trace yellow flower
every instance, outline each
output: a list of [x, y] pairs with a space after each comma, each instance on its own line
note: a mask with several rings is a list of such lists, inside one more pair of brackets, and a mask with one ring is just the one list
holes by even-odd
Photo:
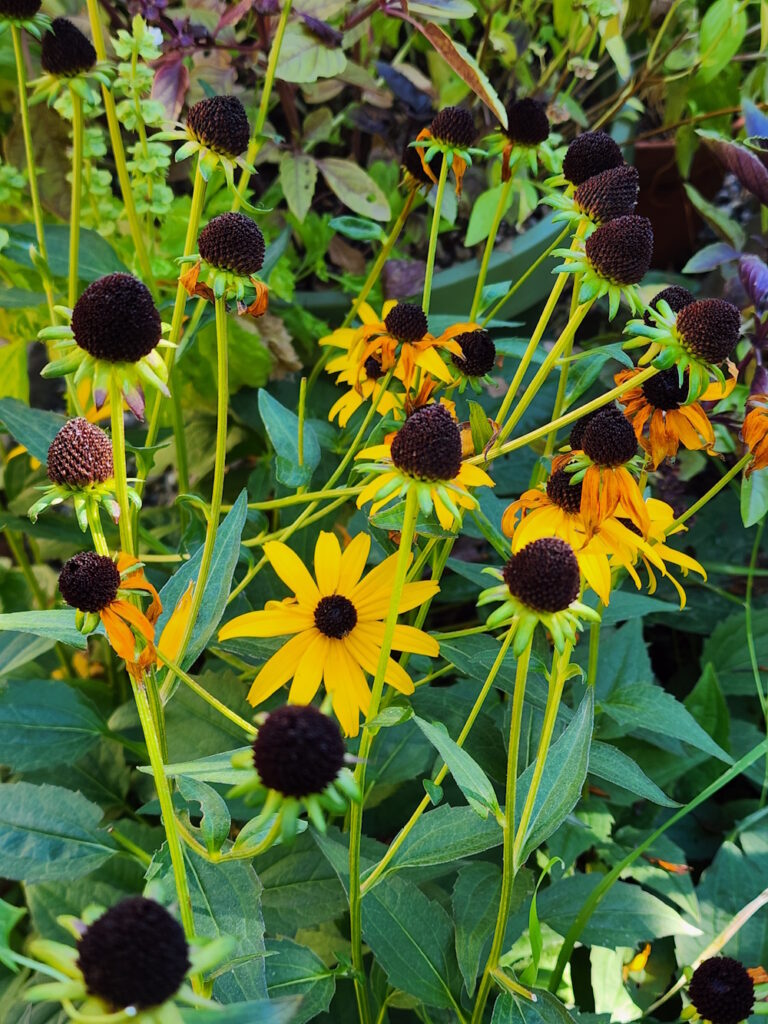
[[[284, 601], [269, 601], [264, 610], [239, 615], [219, 630], [220, 641], [240, 637], [291, 637], [262, 667], [249, 690], [248, 701], [257, 706], [292, 678], [289, 700], [295, 704], [310, 704], [323, 680], [335, 713], [347, 735], [358, 735], [360, 713], [367, 714], [371, 695], [365, 673], [374, 675], [377, 668], [396, 569], [397, 554], [390, 556], [363, 577], [370, 548], [370, 536], [358, 533], [343, 553], [333, 533], [320, 532], [314, 553], [315, 578], [291, 549], [281, 542], [267, 542], [263, 550], [277, 575], [295, 595]], [[395, 625], [392, 650], [435, 656], [440, 652], [437, 642], [421, 630], [407, 625]], [[398, 613], [409, 611], [433, 597], [440, 589], [435, 581], [406, 583], [398, 607]], [[413, 693], [414, 685], [408, 673], [390, 656], [384, 680], [402, 693]]]

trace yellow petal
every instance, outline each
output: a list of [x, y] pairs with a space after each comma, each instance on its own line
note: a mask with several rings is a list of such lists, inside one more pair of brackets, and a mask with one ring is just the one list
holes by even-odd
[[333, 594], [337, 591], [340, 570], [341, 554], [339, 542], [334, 533], [321, 531], [316, 542], [314, 557], [315, 576], [321, 596], [328, 596]]
[[401, 597], [397, 613], [401, 614], [422, 605], [427, 601], [434, 597], [439, 591], [439, 585], [437, 581], [429, 580], [424, 580], [405, 584]]
[[287, 545], [274, 541], [264, 543], [264, 552], [277, 575], [296, 596], [300, 603], [310, 606], [314, 608], [321, 596], [314, 580], [302, 561]]
[[351, 593], [359, 582], [364, 571], [370, 549], [371, 541], [370, 534], [360, 533], [355, 536], [343, 552], [341, 556], [341, 562], [338, 586], [338, 592], [344, 595]]
[[289, 701], [294, 704], [307, 705], [313, 700], [322, 680], [323, 668], [326, 660], [328, 639], [318, 632], [309, 645], [297, 664], [292, 685], [289, 694]]
[[191, 606], [194, 586], [191, 582], [179, 600], [163, 630], [158, 643], [158, 649], [164, 656], [172, 661], [176, 661], [180, 650], [182, 640], [187, 627], [187, 623]]
[[292, 638], [266, 662], [256, 677], [248, 694], [247, 700], [254, 706], [265, 700], [284, 684], [293, 675], [296, 665], [314, 638], [315, 630], [308, 630]]
[[[296, 606], [284, 605], [278, 610], [265, 610], [246, 613], [231, 620], [220, 629], [218, 636], [220, 641], [241, 637], [250, 637], [261, 638], [292, 635], [314, 627], [314, 618], [312, 613]], [[274, 606], [277, 602], [269, 602]]]

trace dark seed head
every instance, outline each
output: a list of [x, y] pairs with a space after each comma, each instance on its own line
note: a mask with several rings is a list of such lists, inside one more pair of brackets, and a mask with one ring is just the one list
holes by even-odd
[[351, 633], [357, 623], [357, 612], [353, 603], [346, 596], [335, 594], [328, 596], [322, 597], [315, 608], [314, 615], [315, 625], [318, 630], [326, 636], [333, 639], [343, 639]]
[[389, 334], [399, 342], [408, 343], [419, 341], [428, 331], [427, 317], [420, 306], [412, 303], [398, 303], [389, 312], [385, 318], [384, 322]]
[[336, 778], [344, 763], [345, 747], [338, 727], [335, 722], [312, 706], [288, 705], [273, 711], [260, 727], [253, 745], [253, 757], [256, 770], [263, 785], [285, 796], [298, 798], [323, 792]]
[[[649, 305], [653, 309], [658, 310], [658, 302], [662, 300], [667, 302], [674, 313], [677, 313], [686, 306], [695, 301], [693, 294], [686, 288], [679, 286], [670, 286], [663, 289], [653, 297]], [[643, 318], [646, 326], [656, 326], [647, 310]]]
[[198, 141], [213, 151], [235, 159], [248, 148], [250, 137], [250, 127], [244, 106], [237, 97], [230, 95], [220, 95], [200, 100], [191, 107], [187, 115], [187, 126]]
[[623, 285], [637, 284], [649, 269], [653, 250], [653, 233], [651, 223], [647, 218], [632, 214], [618, 217], [598, 227], [585, 243], [586, 256], [593, 268], [603, 277], [616, 284]]
[[684, 378], [683, 385], [679, 383], [678, 368], [674, 366], [666, 370], [661, 371], [645, 382], [642, 386], [643, 395], [652, 407], [666, 411], [675, 410], [685, 403], [688, 393], [687, 374]]
[[117, 567], [110, 557], [89, 551], [76, 554], [65, 563], [59, 575], [59, 589], [67, 604], [83, 612], [90, 613], [101, 612], [116, 599], [121, 580]]
[[730, 302], [720, 299], [701, 299], [688, 304], [677, 314], [676, 327], [678, 333], [689, 350], [697, 357], [713, 364], [719, 364], [731, 355], [739, 339], [741, 320], [739, 309]]
[[585, 430], [588, 424], [597, 414], [604, 410], [600, 409], [582, 417], [574, 423], [569, 436], [569, 444], [572, 450], [582, 449], [582, 443]]
[[96, 280], [82, 294], [75, 305], [72, 317], [72, 327], [77, 345], [95, 358], [113, 362], [137, 362], [153, 350], [161, 338], [161, 320], [149, 290], [140, 280], [127, 273], [114, 273]]
[[576, 205], [595, 222], [601, 224], [616, 218], [632, 214], [636, 206], [639, 192], [639, 176], [637, 170], [629, 164], [611, 168], [589, 178], [577, 188], [574, 197]]
[[112, 443], [105, 432], [85, 419], [79, 417], [70, 420], [60, 429], [48, 449], [47, 472], [51, 483], [73, 487], [84, 487], [93, 483], [102, 483], [114, 476]]
[[[421, 160], [420, 154], [425, 151], [406, 144], [401, 161], [403, 166], [417, 181], [426, 186], [431, 187], [434, 183], [425, 172]], [[441, 170], [443, 158], [442, 153], [436, 153], [428, 163], [433, 174], [438, 178]]]
[[583, 433], [582, 448], [595, 465], [602, 467], [615, 467], [624, 465], [636, 455], [638, 444], [632, 425], [619, 409], [613, 408], [601, 410], [589, 421]]
[[573, 184], [579, 186], [589, 178], [603, 171], [621, 166], [624, 162], [620, 148], [608, 134], [602, 131], [584, 132], [570, 143], [563, 161], [563, 176]]
[[464, 108], [454, 106], [441, 109], [430, 124], [430, 133], [436, 140], [461, 149], [465, 149], [471, 146], [475, 140], [477, 133], [473, 117], [469, 111]]
[[738, 961], [729, 957], [713, 957], [702, 962], [694, 972], [689, 987], [689, 998], [701, 1017], [715, 1024], [739, 1024], [751, 1015], [755, 1000], [753, 980], [743, 965]]
[[90, 70], [96, 62], [97, 56], [95, 49], [87, 38], [72, 22], [65, 18], [59, 17], [52, 21], [50, 30], [43, 35], [41, 47], [41, 67], [46, 73], [60, 77], [71, 77]]
[[507, 108], [508, 127], [504, 130], [504, 134], [514, 143], [526, 146], [537, 146], [548, 138], [550, 130], [545, 104], [528, 97], [511, 102]]
[[263, 266], [265, 254], [265, 243], [263, 235], [257, 224], [248, 217], [240, 213], [227, 212], [214, 217], [202, 231], [197, 239], [200, 256], [211, 266], [246, 277], [256, 274]]
[[461, 432], [445, 406], [436, 404], [422, 407], [409, 416], [393, 439], [391, 449], [393, 463], [397, 468], [413, 477], [426, 480], [451, 480], [460, 472], [462, 453]]
[[565, 610], [578, 596], [580, 587], [580, 571], [574, 551], [568, 543], [556, 537], [539, 538], [527, 545], [510, 558], [503, 570], [504, 580], [511, 594], [534, 611], [553, 613]]
[[366, 379], [374, 381], [380, 379], [383, 375], [383, 369], [381, 363], [375, 356], [371, 355], [364, 361], [364, 368]]
[[490, 372], [494, 365], [496, 354], [496, 347], [488, 332], [483, 329], [459, 334], [454, 340], [462, 347], [462, 356], [452, 354], [452, 362], [464, 374], [469, 377], [481, 377]]
[[88, 927], [78, 944], [78, 965], [83, 974], [88, 993], [101, 999], [116, 1010], [132, 1007], [142, 1010], [158, 1006], [170, 999], [179, 989], [190, 966], [187, 944], [182, 926], [157, 902], [138, 896], [133, 896], [122, 900]]
[[41, 8], [41, 0], [0, 0], [0, 19], [25, 20], [33, 18]]
[[568, 473], [563, 469], [558, 469], [550, 477], [547, 483], [546, 492], [550, 500], [564, 511], [570, 514], [577, 514], [580, 510], [582, 486], [580, 482], [573, 484], [573, 475]]

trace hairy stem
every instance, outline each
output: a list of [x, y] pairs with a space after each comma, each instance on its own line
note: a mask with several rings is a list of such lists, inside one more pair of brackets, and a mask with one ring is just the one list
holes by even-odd
[[444, 158], [441, 164], [429, 238], [422, 306], [425, 314], [429, 313], [435, 261], [437, 242], [441, 212], [448, 171], [448, 160]]

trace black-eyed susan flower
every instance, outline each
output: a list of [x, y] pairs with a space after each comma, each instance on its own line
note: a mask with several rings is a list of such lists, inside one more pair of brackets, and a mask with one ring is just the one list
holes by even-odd
[[463, 392], [467, 382], [478, 394], [482, 389], [482, 383], [491, 383], [490, 372], [494, 366], [496, 358], [496, 347], [488, 331], [480, 328], [473, 331], [468, 331], [457, 335], [454, 339], [461, 349], [461, 356], [452, 352], [451, 359], [452, 363], [459, 371], [461, 375], [459, 390]]
[[725, 387], [726, 380], [722, 367], [733, 353], [739, 340], [741, 324], [740, 312], [736, 306], [725, 300], [715, 298], [695, 300], [675, 311], [667, 300], [656, 297], [644, 320], [631, 320], [625, 329], [632, 339], [624, 347], [633, 348], [647, 344], [648, 348], [639, 361], [640, 366], [650, 363], [661, 370], [676, 366], [681, 383], [687, 370], [688, 376], [687, 402], [692, 402], [703, 395], [713, 378]]
[[384, 386], [385, 373], [379, 357], [371, 354], [362, 365], [349, 359], [349, 346], [357, 340], [357, 330], [350, 328], [339, 328], [330, 335], [320, 339], [319, 345], [331, 345], [343, 350], [341, 354], [330, 359], [326, 365], [326, 373], [337, 374], [335, 382], [348, 388], [333, 405], [328, 414], [329, 421], [337, 419], [340, 426], [345, 427], [354, 413], [368, 401], [374, 402], [378, 413], [382, 416], [392, 413], [396, 418], [402, 417], [403, 395], [396, 390], [392, 380], [389, 387]]
[[551, 635], [556, 649], [562, 653], [567, 641], [574, 642], [584, 619], [596, 619], [598, 614], [578, 600], [581, 588], [581, 576], [576, 554], [567, 542], [557, 537], [543, 537], [534, 541], [512, 554], [502, 570], [484, 569], [501, 583], [482, 592], [478, 600], [478, 607], [501, 601], [501, 605], [492, 612], [487, 621], [489, 628], [508, 625], [514, 632], [512, 643], [514, 653], [519, 657], [530, 641], [537, 625], [541, 624]]
[[110, 87], [111, 71], [108, 62], [98, 62], [96, 52], [90, 40], [68, 18], [58, 17], [51, 22], [50, 29], [42, 36], [41, 59], [42, 76], [30, 83], [33, 88], [31, 102], [46, 100], [51, 106], [64, 88], [70, 88], [85, 101], [93, 105], [99, 102], [98, 92], [91, 83], [91, 79], [99, 86]]
[[131, 896], [120, 901], [108, 910], [95, 906], [88, 907], [79, 918], [64, 915], [57, 920], [76, 940], [76, 948], [46, 939], [33, 940], [31, 953], [54, 967], [66, 980], [33, 986], [24, 996], [30, 1002], [63, 1001], [67, 1014], [77, 1021], [134, 1021], [138, 1024], [180, 1024], [182, 1018], [173, 1000], [199, 1006], [199, 1001], [186, 981], [191, 975], [211, 970], [231, 953], [234, 941], [223, 935], [213, 940], [194, 939], [194, 947], [189, 945], [181, 926], [167, 910], [155, 901], [141, 896]]
[[[130, 555], [120, 554], [115, 562], [110, 556], [89, 551], [76, 554], [65, 563], [59, 575], [59, 590], [66, 603], [77, 611], [76, 624], [83, 634], [92, 632], [101, 620], [110, 644], [118, 655], [124, 660], [129, 671], [135, 666], [143, 664], [142, 651], [154, 649], [154, 625], [162, 609], [157, 591], [144, 576], [142, 564]], [[145, 614], [128, 599], [136, 593], [150, 594], [151, 602]]]
[[169, 345], [162, 338], [164, 328], [148, 287], [128, 273], [113, 273], [95, 281], [83, 292], [72, 310], [55, 307], [70, 323], [46, 328], [39, 333], [40, 339], [54, 342], [59, 357], [42, 370], [43, 377], [57, 377], [72, 373], [76, 384], [91, 378], [96, 409], [103, 407], [109, 393], [110, 376], [116, 376], [126, 404], [138, 418], [143, 418], [145, 404], [142, 385], [147, 385], [168, 396], [168, 369], [157, 348]]
[[40, 40], [42, 35], [50, 26], [50, 18], [41, 12], [41, 0], [0, 0], [0, 35], [11, 26], [24, 29]]
[[[33, 523], [46, 508], [72, 500], [80, 527], [83, 532], [88, 528], [89, 520], [101, 506], [117, 523], [121, 509], [115, 495], [112, 443], [105, 432], [84, 418], [79, 417], [68, 421], [58, 432], [48, 449], [47, 472], [50, 485], [44, 489], [44, 493], [30, 508], [28, 514]], [[130, 488], [129, 495], [136, 505], [140, 502], [137, 493]]]
[[[367, 714], [371, 693], [365, 676], [376, 672], [396, 568], [397, 554], [391, 556], [363, 576], [370, 548], [370, 535], [358, 534], [342, 553], [336, 535], [322, 531], [314, 550], [315, 579], [294, 552], [285, 543], [267, 542], [263, 551], [278, 576], [295, 595], [285, 601], [269, 601], [264, 610], [247, 613], [228, 622], [218, 633], [221, 641], [238, 637], [291, 637], [260, 669], [247, 696], [250, 703], [257, 706], [291, 679], [290, 703], [305, 705], [311, 702], [323, 681], [334, 711], [346, 735], [358, 735], [360, 713]], [[439, 651], [438, 643], [422, 631], [406, 625], [395, 626], [392, 650], [436, 656]], [[439, 591], [437, 583], [426, 581], [405, 584], [398, 608], [400, 614], [420, 605]], [[403, 693], [413, 693], [413, 682], [405, 670], [392, 657], [388, 658], [384, 681]]]
[[645, 217], [629, 214], [603, 223], [584, 241], [579, 240], [575, 243], [578, 248], [554, 250], [555, 254], [565, 257], [569, 261], [555, 268], [554, 273], [578, 273], [582, 275], [578, 298], [581, 303], [607, 296], [609, 301], [609, 316], [612, 320], [618, 311], [620, 301], [623, 296], [630, 308], [638, 312], [642, 309], [642, 304], [636, 287], [650, 267], [653, 247], [653, 233], [650, 221]]
[[568, 147], [563, 161], [562, 178], [573, 186], [579, 186], [590, 178], [604, 171], [621, 166], [624, 162], [621, 150], [614, 140], [603, 130], [583, 132], [573, 140]]
[[693, 973], [688, 988], [688, 996], [695, 1011], [695, 1018], [714, 1024], [742, 1024], [752, 1013], [755, 1002], [754, 982], [748, 970], [738, 961], [732, 957], [717, 956], [704, 960]]
[[580, 512], [589, 533], [604, 520], [614, 515], [621, 501], [629, 517], [646, 536], [649, 525], [648, 517], [640, 490], [631, 469], [641, 469], [636, 460], [638, 444], [633, 427], [623, 414], [613, 405], [596, 411], [584, 427], [571, 434], [571, 451], [553, 459], [553, 473], [561, 468], [571, 475], [574, 481], [582, 484], [581, 491]]
[[523, 161], [534, 174], [538, 167], [539, 158], [549, 168], [553, 166], [554, 156], [547, 142], [550, 132], [550, 126], [545, 104], [530, 97], [512, 100], [506, 107], [507, 121], [506, 128], [500, 126], [498, 132], [490, 138], [491, 146], [490, 153], [500, 152], [502, 156], [501, 181], [506, 182], [511, 178], [514, 166]]
[[200, 171], [206, 182], [217, 167], [221, 166], [230, 189], [234, 190], [234, 166], [255, 174], [254, 168], [243, 158], [250, 142], [250, 126], [245, 109], [237, 97], [230, 95], [219, 95], [200, 100], [189, 109], [185, 124], [178, 123], [175, 128], [155, 134], [152, 140], [161, 141], [181, 140], [183, 144], [176, 152], [174, 159], [178, 162], [198, 153]]
[[495, 486], [486, 472], [463, 459], [461, 430], [445, 405], [428, 405], [416, 410], [385, 443], [362, 450], [355, 458], [374, 461], [361, 463], [361, 471], [377, 475], [363, 490], [356, 501], [359, 508], [372, 500], [371, 515], [399, 497], [404, 497], [412, 489], [416, 490], [419, 507], [425, 516], [434, 510], [442, 527], [450, 530], [461, 517], [460, 508], [473, 509], [478, 503], [468, 489], [483, 486]]
[[[421, 129], [413, 146], [420, 152], [424, 174], [437, 185], [438, 177], [433, 169], [433, 159], [437, 154], [441, 154], [449, 169], [453, 170], [457, 195], [461, 195], [463, 178], [467, 167], [471, 165], [473, 155], [482, 154], [483, 150], [472, 146], [478, 134], [474, 119], [469, 111], [464, 108], [452, 106], [440, 109], [428, 128]], [[437, 169], [439, 175], [440, 169], [439, 165]]]
[[425, 171], [421, 156], [420, 150], [408, 144], [404, 148], [401, 160], [401, 165], [403, 172], [403, 183], [411, 190], [423, 190], [430, 191], [438, 179], [442, 165], [443, 158], [442, 153], [436, 153], [428, 163], [429, 167], [429, 174]]
[[554, 192], [544, 198], [545, 202], [560, 211], [553, 217], [553, 221], [565, 220], [577, 224], [582, 224], [582, 234], [585, 238], [596, 227], [613, 219], [633, 214], [639, 194], [639, 175], [634, 167], [625, 164], [601, 172], [589, 178], [577, 187], [573, 195]]
[[[227, 296], [236, 299], [239, 313], [257, 317], [266, 312], [268, 303], [268, 288], [256, 276], [263, 266], [266, 251], [264, 237], [258, 225], [249, 217], [238, 212], [229, 212], [214, 217], [198, 235], [198, 253], [183, 258], [178, 262], [192, 264], [179, 278], [189, 294], [201, 296], [211, 301]], [[255, 289], [255, 297], [249, 304], [244, 301], [246, 288]], [[207, 281], [200, 281], [201, 270]]]
[[758, 394], [750, 396], [749, 402], [752, 407], [748, 411], [743, 423], [741, 433], [742, 440], [747, 446], [753, 457], [752, 461], [745, 471], [748, 477], [753, 471], [765, 468], [768, 464], [768, 395]]
[[[632, 423], [637, 439], [650, 456], [652, 466], [655, 470], [665, 458], [674, 458], [681, 444], [688, 450], [705, 450], [710, 454], [714, 453], [715, 434], [707, 414], [698, 401], [687, 404], [688, 383], [685, 378], [681, 384], [676, 366], [658, 373], [637, 387], [624, 392], [619, 401], [625, 408], [625, 415]], [[728, 389], [715, 382], [703, 393], [702, 400], [714, 401], [724, 397]], [[620, 371], [614, 378], [617, 385], [624, 385], [643, 371], [637, 369]]]
[[244, 757], [234, 756], [233, 763], [246, 777], [228, 794], [264, 802], [259, 816], [246, 826], [247, 836], [263, 834], [265, 828], [275, 833], [279, 830], [282, 840], [289, 841], [295, 836], [299, 814], [305, 809], [313, 825], [323, 833], [326, 829], [325, 813], [344, 814], [350, 800], [360, 800], [360, 791], [347, 764], [348, 757], [343, 738], [335, 721], [312, 705], [285, 705], [268, 714], [261, 723], [251, 749]]

